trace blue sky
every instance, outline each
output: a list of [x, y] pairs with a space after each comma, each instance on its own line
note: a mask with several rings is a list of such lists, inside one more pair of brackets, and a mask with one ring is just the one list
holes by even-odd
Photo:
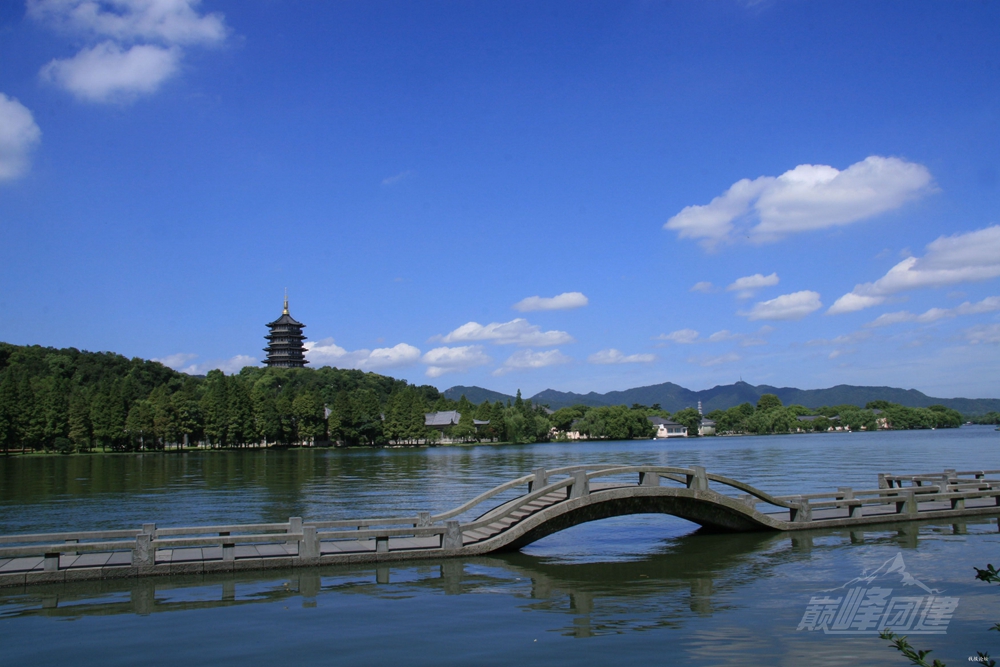
[[312, 364], [362, 368], [441, 387], [475, 384], [504, 391], [603, 391], [671, 381], [696, 390], [737, 380], [814, 389], [842, 383], [910, 387], [938, 396], [998, 397], [1000, 347], [1000, 4], [938, 2], [312, 2], [156, 0], [6, 0], [0, 8], [0, 340], [153, 357], [190, 373], [260, 362], [266, 323], [279, 315], [286, 286], [293, 316], [307, 324]]

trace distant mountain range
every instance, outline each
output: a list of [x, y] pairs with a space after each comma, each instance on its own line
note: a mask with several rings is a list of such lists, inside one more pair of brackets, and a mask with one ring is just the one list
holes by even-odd
[[[732, 407], [747, 402], [755, 404], [762, 394], [768, 393], [777, 395], [785, 405], [797, 404], [812, 408], [828, 405], [852, 404], [861, 407], [872, 400], [884, 400], [910, 407], [925, 407], [938, 404], [954, 409], [965, 415], [980, 415], [992, 411], [1000, 412], [1000, 399], [934, 398], [916, 390], [887, 387], [840, 385], [825, 389], [804, 390], [790, 387], [756, 386], [741, 381], [730, 385], [721, 385], [702, 391], [693, 391], [669, 382], [661, 384], [599, 394], [595, 392], [580, 394], [547, 389], [531, 397], [533, 403], [547, 405], [553, 409], [580, 404], [591, 406], [624, 405], [639, 404], [649, 406], [657, 403], [665, 410], [672, 412], [689, 407], [696, 407], [701, 400], [704, 412]], [[478, 404], [485, 400], [507, 402], [515, 397], [479, 387], [454, 386], [443, 392], [448, 399], [458, 400], [463, 394], [471, 402]]]

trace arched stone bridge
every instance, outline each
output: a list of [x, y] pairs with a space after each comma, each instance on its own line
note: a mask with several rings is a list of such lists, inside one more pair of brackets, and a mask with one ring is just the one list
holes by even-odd
[[792, 531], [1000, 514], [1000, 480], [988, 478], [1000, 470], [948, 471], [923, 475], [879, 475], [878, 488], [863, 490], [841, 487], [832, 492], [777, 497], [737, 480], [708, 472], [703, 467], [629, 466], [608, 464], [542, 469], [496, 487], [451, 510], [435, 515], [423, 511], [415, 516], [346, 521], [307, 521], [294, 517], [283, 523], [158, 529], [154, 523], [130, 530], [0, 536], [0, 586], [56, 581], [179, 573], [200, 573], [358, 562], [375, 562], [479, 555], [493, 552], [515, 550], [551, 534], [585, 522], [628, 514], [661, 513], [688, 519], [711, 531]]

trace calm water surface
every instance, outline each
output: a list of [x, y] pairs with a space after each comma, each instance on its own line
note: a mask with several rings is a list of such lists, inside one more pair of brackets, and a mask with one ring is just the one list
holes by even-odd
[[[986, 631], [1000, 619], [1000, 588], [975, 581], [973, 567], [1000, 562], [1000, 533], [995, 519], [949, 524], [905, 524], [866, 532], [816, 531], [806, 535], [709, 535], [696, 532], [696, 525], [671, 517], [644, 515], [584, 524], [537, 542], [516, 555], [374, 567], [336, 567], [212, 577], [165, 578], [0, 590], [0, 665], [130, 665], [137, 664], [245, 665], [286, 663], [483, 665], [524, 664], [605, 664], [625, 660], [659, 664], [724, 665], [903, 665], [907, 663], [877, 637], [849, 637], [797, 629], [810, 600], [902, 554], [908, 572], [929, 587], [961, 600], [945, 634], [911, 638], [950, 665], [965, 664], [978, 649], [1000, 654], [1000, 633]], [[494, 485], [533, 470], [583, 463], [697, 464], [779, 494], [832, 489], [838, 486], [874, 488], [878, 472], [904, 473], [1000, 467], [1000, 435], [990, 427], [964, 427], [958, 430], [623, 442], [364, 451], [206, 452], [169, 455], [0, 459], [0, 533], [135, 526], [155, 520], [159, 526], [371, 516], [446, 510]]]

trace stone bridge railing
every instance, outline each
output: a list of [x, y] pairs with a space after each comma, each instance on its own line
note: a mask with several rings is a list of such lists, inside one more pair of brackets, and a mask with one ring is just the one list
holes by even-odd
[[[295, 516], [282, 523], [162, 528], [146, 523], [139, 529], [0, 536], [0, 586], [19, 562], [27, 568], [28, 578], [41, 581], [60, 572], [66, 556], [78, 556], [68, 572], [87, 570], [87, 554], [93, 554], [101, 576], [126, 576], [163, 571], [157, 552], [203, 548], [203, 572], [251, 567], [279, 567], [335, 562], [458, 555], [468, 551], [471, 543], [485, 544], [521, 523], [563, 504], [576, 506], [601, 502], [603, 497], [682, 497], [697, 503], [721, 506], [739, 513], [760, 529], [793, 530], [911, 519], [943, 510], [950, 516], [967, 511], [966, 501], [974, 501], [976, 514], [992, 507], [1000, 513], [1000, 481], [987, 478], [1000, 470], [955, 471], [924, 475], [879, 475], [879, 488], [858, 490], [843, 486], [832, 492], [777, 497], [740, 481], [706, 471], [703, 467], [601, 464], [538, 470], [493, 488], [459, 506], [442, 513], [419, 512], [412, 516], [353, 520], [307, 521]], [[256, 547], [260, 558], [250, 559], [236, 553], [240, 547]], [[523, 494], [504, 502], [505, 494], [525, 486]], [[477, 518], [460, 522], [459, 516], [478, 514]], [[178, 565], [168, 571], [183, 571]]]

